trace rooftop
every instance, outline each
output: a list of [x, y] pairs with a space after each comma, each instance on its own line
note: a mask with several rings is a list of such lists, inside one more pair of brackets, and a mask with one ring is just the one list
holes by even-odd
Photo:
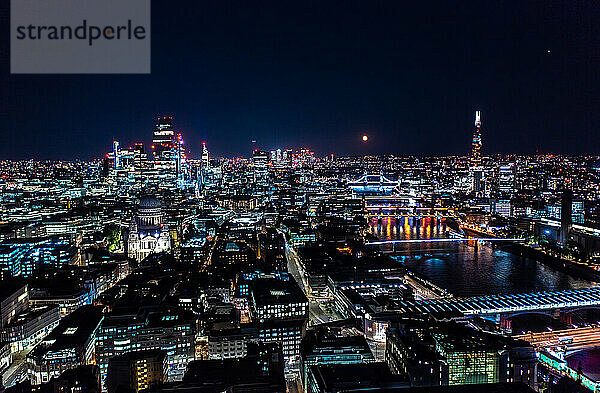
[[156, 198], [152, 196], [145, 196], [141, 198], [138, 206], [142, 209], [154, 209], [161, 208], [161, 202]]
[[251, 282], [251, 291], [254, 302], [258, 306], [273, 304], [305, 303], [309, 302], [306, 297], [298, 286], [294, 280], [284, 281], [276, 279], [266, 278], [260, 278]]
[[16, 279], [11, 279], [9, 280], [4, 280], [0, 281], [0, 301], [2, 301], [8, 297], [19, 291], [22, 288], [27, 286], [26, 282]]
[[66, 349], [75, 348], [79, 346], [84, 346], [87, 341], [103, 319], [102, 306], [95, 306], [88, 305], [78, 308], [77, 310], [63, 318], [57, 327], [39, 344], [33, 350], [28, 357], [41, 357], [50, 352], [57, 352]]

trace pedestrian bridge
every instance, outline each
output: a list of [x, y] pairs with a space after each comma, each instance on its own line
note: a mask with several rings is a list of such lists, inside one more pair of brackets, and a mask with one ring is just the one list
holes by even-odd
[[467, 298], [457, 298], [426, 300], [402, 303], [403, 311], [409, 312], [432, 313], [461, 313], [465, 315], [492, 314], [498, 314], [555, 309], [561, 309], [594, 306], [600, 306], [600, 286], [591, 288], [518, 294], [502, 295], [495, 295]]

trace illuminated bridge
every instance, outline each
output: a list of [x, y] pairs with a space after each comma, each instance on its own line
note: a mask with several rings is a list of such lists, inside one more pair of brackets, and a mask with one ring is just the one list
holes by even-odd
[[442, 216], [453, 216], [449, 213], [447, 208], [438, 208], [416, 207], [400, 206], [378, 205], [366, 205], [367, 217], [395, 217], [404, 216], [424, 217], [433, 216], [437, 217]]
[[348, 185], [350, 189], [359, 194], [384, 195], [392, 193], [398, 186], [398, 182], [390, 180], [385, 177], [381, 174], [366, 174], [356, 180], [350, 182], [349, 180]]
[[439, 207], [428, 207], [408, 206], [400, 204], [371, 204], [367, 203], [365, 207], [367, 217], [376, 217], [380, 218], [387, 217], [454, 217], [453, 211], [447, 208]]
[[543, 310], [549, 310], [595, 306], [600, 306], [600, 287], [582, 289], [503, 295], [495, 295], [467, 298], [457, 298], [426, 300], [402, 303], [402, 310], [408, 312], [433, 313], [461, 313], [465, 315], [514, 313]]
[[475, 241], [484, 241], [501, 242], [505, 241], [512, 242], [519, 242], [526, 241], [526, 239], [520, 238], [494, 238], [472, 237], [465, 237], [463, 238], [442, 238], [420, 239], [411, 239], [389, 240], [368, 242], [364, 245], [383, 245], [388, 244], [411, 243], [424, 243], [447, 242]]
[[516, 339], [523, 339], [529, 342], [537, 348], [544, 349], [550, 349], [558, 347], [565, 347], [567, 353], [573, 353], [583, 349], [597, 347], [600, 343], [600, 325], [595, 325], [562, 330], [548, 331], [530, 333], [514, 336]]

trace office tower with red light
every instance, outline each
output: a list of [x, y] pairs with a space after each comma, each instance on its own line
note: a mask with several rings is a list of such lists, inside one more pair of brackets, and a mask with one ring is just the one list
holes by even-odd
[[166, 159], [170, 159], [172, 154], [172, 150], [174, 142], [174, 138], [173, 117], [159, 117], [154, 129], [152, 144], [153, 155], [155, 160]]

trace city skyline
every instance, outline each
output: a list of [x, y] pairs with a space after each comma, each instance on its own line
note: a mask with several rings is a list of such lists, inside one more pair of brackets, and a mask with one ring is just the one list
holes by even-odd
[[[154, 119], [153, 145], [124, 147], [116, 140], [102, 161], [0, 161], [0, 316], [0, 371], [7, 393], [18, 393], [32, 385], [38, 391], [85, 385], [97, 392], [117, 393], [120, 385], [155, 393], [193, 390], [196, 384], [209, 384], [211, 393], [257, 384], [267, 393], [304, 392], [333, 393], [325, 387], [333, 371], [343, 382], [363, 390], [365, 381], [376, 391], [405, 391], [409, 387], [435, 387], [445, 391], [493, 391], [532, 393], [539, 387], [558, 393], [562, 384], [582, 384], [593, 391], [600, 387], [600, 378], [594, 370], [600, 333], [600, 272], [600, 196], [598, 169], [585, 157], [538, 156], [480, 157], [479, 127], [484, 114], [475, 112], [472, 157], [319, 157], [309, 150], [253, 151], [251, 159], [218, 159], [203, 143], [202, 160], [189, 160], [185, 134], [176, 132], [171, 116]], [[214, 370], [235, 366], [240, 378]], [[258, 358], [270, 360], [256, 367]], [[445, 386], [487, 384], [479, 387]]]
[[[195, 3], [182, 8], [172, 7], [165, 1], [153, 1], [152, 75], [9, 75], [7, 59], [1, 62], [0, 118], [7, 140], [0, 148], [0, 156], [9, 159], [45, 159], [92, 158], [103, 154], [98, 147], [112, 137], [131, 144], [152, 127], [152, 117], [172, 114], [193, 147], [206, 140], [220, 156], [246, 155], [255, 139], [266, 148], [278, 146], [303, 147], [308, 140], [319, 154], [353, 155], [376, 154], [423, 155], [467, 154], [474, 109], [484, 112], [485, 153], [531, 154], [536, 153], [591, 154], [597, 151], [598, 56], [599, 45], [590, 28], [598, 18], [598, 10], [588, 4], [551, 5], [525, 2], [505, 8], [498, 4], [465, 4], [431, 3], [427, 7], [404, 3], [354, 3], [341, 9], [332, 3], [291, 3], [286, 7], [270, 2], [257, 4]], [[367, 145], [359, 142], [363, 133], [370, 135]], [[2, 49], [8, 49], [7, 40], [1, 40]], [[0, 6], [6, 12], [7, 1]], [[26, 90], [27, 100], [20, 99]]]
[[0, 57], [0, 125], [4, 137], [0, 147], [0, 393], [232, 393], [600, 393], [600, 72], [600, 7], [591, 2], [542, 2], [535, 0], [500, 2], [361, 0], [223, 1], [113, 0], [7, 0], [0, 3], [0, 20], [10, 13], [10, 24], [1, 22]]
[[[461, 157], [468, 158], [472, 167], [479, 167], [483, 158], [505, 157], [550, 156], [573, 156], [600, 157], [596, 154], [578, 154], [547, 152], [520, 153], [508, 152], [486, 152], [482, 141], [486, 139], [484, 115], [481, 110], [475, 110], [472, 114], [475, 120], [475, 126], [471, 125], [471, 139], [470, 148], [466, 149], [460, 153], [437, 154], [415, 154], [371, 153], [343, 154], [312, 152], [321, 158], [327, 159], [332, 156], [337, 157], [357, 158], [363, 156], [381, 157], [388, 156], [402, 158], [419, 157], [423, 158], [446, 157]], [[158, 124], [154, 124], [153, 128], [145, 134], [125, 143], [117, 138], [112, 138], [111, 145], [107, 145], [101, 152], [99, 156], [74, 159], [83, 161], [100, 159], [109, 153], [113, 153], [117, 149], [146, 149], [154, 156], [162, 147], [163, 143], [157, 142], [156, 137], [157, 128], [162, 121], [168, 119], [169, 138], [176, 140], [178, 135], [180, 142], [183, 134], [177, 126], [177, 120], [175, 116], [157, 116]], [[248, 150], [228, 155], [211, 154], [212, 158], [219, 159], [242, 158], [251, 159], [253, 152], [259, 151], [272, 152], [286, 150], [296, 152], [306, 149], [311, 150], [308, 143], [296, 146], [274, 145], [265, 145], [254, 139], [250, 141]], [[213, 148], [209, 141], [204, 140], [195, 146], [185, 145], [186, 158], [193, 160], [203, 160], [208, 145]], [[357, 143], [367, 146], [370, 139], [369, 133], [362, 135], [356, 135]], [[38, 158], [25, 158], [15, 160], [60, 161], [71, 161], [67, 159], [51, 159], [40, 157]]]

